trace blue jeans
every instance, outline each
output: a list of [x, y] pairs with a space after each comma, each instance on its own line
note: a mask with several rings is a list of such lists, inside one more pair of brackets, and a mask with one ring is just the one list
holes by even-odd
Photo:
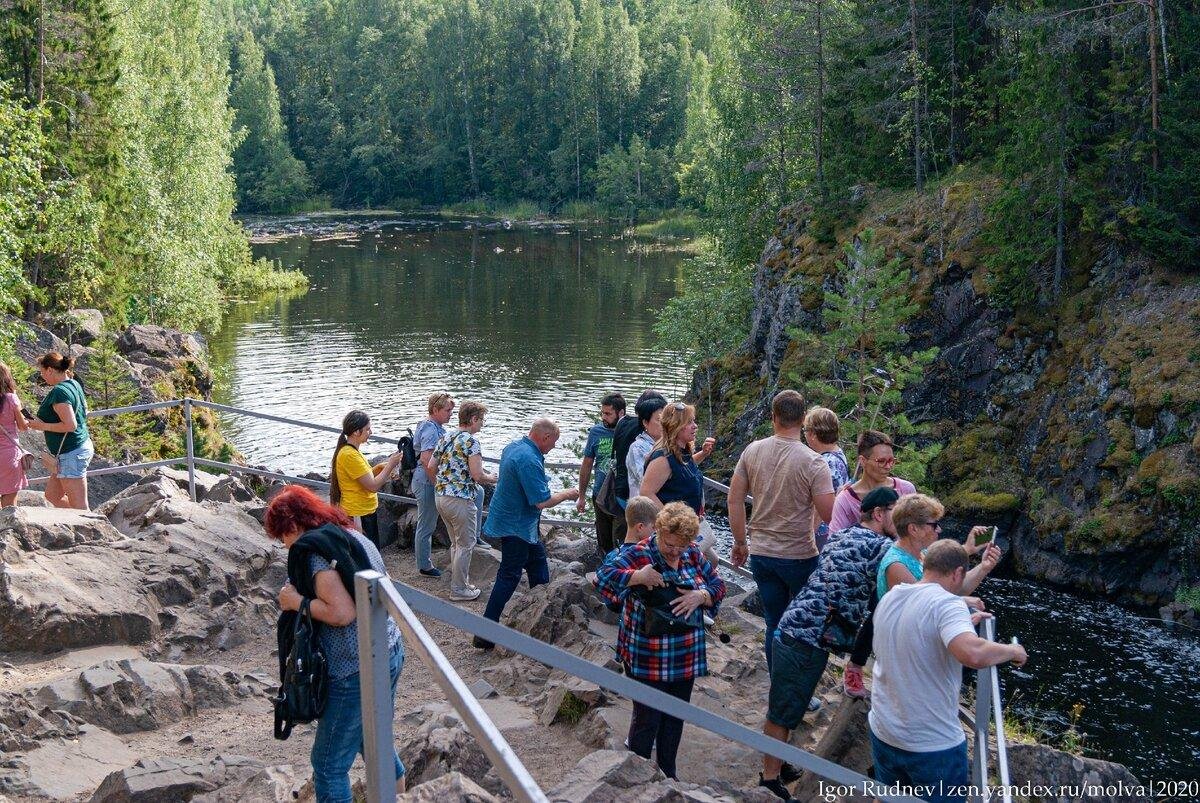
[[789, 559], [752, 555], [750, 559], [750, 568], [758, 587], [763, 607], [766, 627], [765, 640], [765, 651], [769, 670], [771, 664], [773, 634], [787, 606], [805, 585], [809, 577], [817, 566], [818, 558], [798, 559]]
[[499, 623], [501, 614], [520, 582], [522, 571], [527, 572], [530, 588], [549, 582], [549, 569], [545, 550], [542, 542], [530, 543], [516, 536], [505, 536], [500, 539], [502, 557], [484, 614], [486, 618]]
[[925, 752], [913, 752], [894, 747], [882, 741], [871, 730], [870, 739], [875, 769], [874, 777], [877, 783], [889, 786], [899, 785], [913, 788], [902, 791], [932, 803], [966, 803], [966, 787], [969, 782], [969, 767], [966, 741], [955, 747], [944, 750]]
[[[427, 478], [417, 479], [415, 471], [411, 489], [417, 501], [418, 515], [414, 539], [414, 548], [418, 570], [428, 570], [434, 568], [431, 559], [432, 536], [439, 520], [435, 502], [435, 492], [433, 484], [427, 481]], [[419, 466], [417, 471], [424, 471]]]
[[[360, 692], [359, 673], [330, 682], [325, 712], [319, 721], [311, 753], [315, 791], [318, 803], [353, 803], [349, 773], [356, 756], [363, 751], [363, 727]], [[404, 660], [402, 645], [392, 654], [389, 666], [393, 699]], [[405, 769], [392, 744], [393, 757], [397, 779], [403, 777]], [[390, 719], [393, 705], [388, 705]]]

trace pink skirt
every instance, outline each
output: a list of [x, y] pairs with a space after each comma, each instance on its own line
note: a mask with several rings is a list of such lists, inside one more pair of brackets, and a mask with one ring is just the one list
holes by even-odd
[[19, 452], [13, 442], [0, 433], [0, 494], [11, 494], [28, 487], [28, 480], [20, 463]]

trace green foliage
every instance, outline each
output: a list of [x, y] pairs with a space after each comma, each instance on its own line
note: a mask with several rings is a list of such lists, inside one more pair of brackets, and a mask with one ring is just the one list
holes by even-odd
[[[106, 409], [134, 405], [140, 402], [137, 385], [130, 378], [127, 362], [117, 353], [114, 335], [106, 333], [93, 346], [94, 351], [88, 355], [80, 377], [86, 388], [90, 403], [96, 409]], [[89, 431], [94, 441], [97, 453], [106, 458], [120, 462], [135, 462], [154, 452], [157, 439], [151, 428], [150, 419], [143, 412], [89, 419]]]
[[785, 379], [803, 387], [806, 397], [833, 409], [841, 418], [843, 439], [853, 443], [862, 430], [880, 429], [899, 439], [898, 473], [915, 482], [924, 481], [926, 467], [941, 448], [936, 444], [920, 447], [912, 442], [927, 429], [911, 421], [906, 414], [902, 397], [903, 389], [919, 378], [938, 353], [936, 348], [904, 353], [909, 337], [904, 327], [920, 307], [908, 296], [909, 272], [901, 256], [888, 259], [883, 246], [877, 243], [872, 229], [866, 229], [852, 242], [845, 244], [840, 288], [824, 297], [824, 332], [819, 338], [805, 331], [791, 330], [799, 348], [809, 353], [811, 370], [802, 373], [794, 371]]
[[663, 349], [682, 356], [688, 366], [695, 366], [706, 360], [711, 360], [739, 346], [746, 337], [751, 306], [749, 266], [729, 263], [710, 247], [683, 265], [679, 293], [667, 303], [654, 324], [654, 331]]
[[233, 167], [238, 187], [238, 208], [245, 212], [292, 212], [305, 198], [312, 189], [306, 166], [292, 155], [280, 111], [279, 99], [273, 71], [252, 32], [245, 30], [235, 49], [236, 63], [230, 94], [230, 104], [235, 112], [235, 128], [240, 141], [233, 154]]
[[627, 149], [618, 143], [601, 157], [595, 169], [596, 199], [613, 213], [632, 221], [637, 219], [639, 214], [671, 205], [675, 197], [674, 169], [665, 151], [649, 148], [641, 137], [634, 134]]
[[1191, 586], [1182, 586], [1176, 590], [1176, 601], [1182, 604], [1190, 606], [1195, 611], [1200, 612], [1200, 585], [1193, 585]]
[[694, 238], [700, 235], [702, 230], [700, 218], [692, 214], [670, 214], [658, 220], [634, 226], [633, 232], [638, 236], [659, 239]]

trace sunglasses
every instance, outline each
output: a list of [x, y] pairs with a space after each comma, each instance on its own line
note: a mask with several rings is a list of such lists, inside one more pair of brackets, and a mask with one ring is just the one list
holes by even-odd
[[927, 526], [929, 526], [937, 532], [942, 532], [942, 526], [939, 521], [925, 521], [920, 523]]

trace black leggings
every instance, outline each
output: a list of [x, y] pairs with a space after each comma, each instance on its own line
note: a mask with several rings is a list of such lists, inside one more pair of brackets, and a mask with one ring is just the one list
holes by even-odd
[[872, 609], [858, 632], [854, 647], [850, 654], [849, 661], [854, 664], [861, 667], [865, 665], [871, 654], [873, 637], [873, 620], [874, 610]]
[[[657, 763], [664, 774], [673, 779], [677, 777], [676, 768], [676, 758], [681, 739], [684, 724], [682, 720], [634, 701], [628, 741], [630, 750], [641, 757], [649, 759], [653, 749], [657, 746]], [[688, 702], [693, 690], [694, 678], [681, 681], [654, 681], [635, 678], [646, 685]]]
[[379, 534], [379, 528], [377, 510], [373, 512], [363, 515], [357, 517], [361, 524], [363, 533], [368, 539], [377, 549], [381, 549]]

